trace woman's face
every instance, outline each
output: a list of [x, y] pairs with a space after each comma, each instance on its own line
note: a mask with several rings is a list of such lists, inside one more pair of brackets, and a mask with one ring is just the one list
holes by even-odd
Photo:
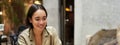
[[44, 10], [38, 9], [33, 15], [31, 19], [28, 20], [30, 20], [30, 24], [31, 22], [33, 26], [33, 29], [42, 30], [40, 31], [44, 30], [45, 26], [46, 27], [47, 22], [47, 18], [46, 14]]

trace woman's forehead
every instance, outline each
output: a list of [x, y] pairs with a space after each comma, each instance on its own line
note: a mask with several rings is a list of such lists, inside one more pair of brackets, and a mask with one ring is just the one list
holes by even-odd
[[35, 12], [34, 12], [33, 16], [46, 16], [46, 14], [44, 10], [39, 9]]

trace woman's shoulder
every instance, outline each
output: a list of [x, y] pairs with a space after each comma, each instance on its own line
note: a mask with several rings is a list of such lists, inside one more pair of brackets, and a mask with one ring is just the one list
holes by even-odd
[[47, 26], [46, 29], [51, 35], [58, 33], [57, 32], [55, 28], [51, 26]]
[[29, 35], [29, 28], [28, 28], [24, 30], [20, 33], [20, 35], [25, 36]]
[[50, 30], [54, 30], [56, 29], [52, 26], [47, 26], [46, 29]]

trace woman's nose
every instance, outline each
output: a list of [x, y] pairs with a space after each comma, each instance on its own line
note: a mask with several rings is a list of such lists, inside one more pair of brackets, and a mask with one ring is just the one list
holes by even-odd
[[45, 21], [41, 20], [40, 19], [39, 24], [43, 24], [44, 22]]

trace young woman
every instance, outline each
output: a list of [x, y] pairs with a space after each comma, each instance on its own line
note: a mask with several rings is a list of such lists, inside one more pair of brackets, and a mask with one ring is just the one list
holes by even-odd
[[47, 12], [45, 8], [41, 5], [35, 4], [33, 4], [28, 11], [27, 17], [26, 20], [26, 24], [29, 28], [26, 29], [19, 35], [18, 40], [18, 45], [62, 45], [60, 40], [55, 30], [55, 28], [48, 26], [47, 25]]

